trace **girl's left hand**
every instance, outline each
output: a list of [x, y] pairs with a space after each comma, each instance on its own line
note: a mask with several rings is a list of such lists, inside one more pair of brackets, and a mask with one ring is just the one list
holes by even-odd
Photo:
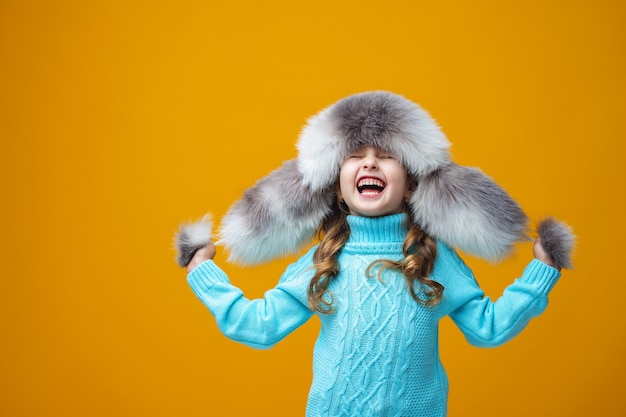
[[541, 239], [537, 238], [534, 242], [533, 249], [533, 253], [536, 259], [542, 262], [559, 270], [561, 270], [552, 259], [545, 250], [541, 243]]

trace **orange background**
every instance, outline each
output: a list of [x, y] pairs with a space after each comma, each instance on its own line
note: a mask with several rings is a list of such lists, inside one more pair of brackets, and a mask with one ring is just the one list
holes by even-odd
[[[311, 373], [311, 354], [319, 323], [312, 320], [270, 351], [256, 351], [221, 337], [210, 315], [187, 287], [184, 272], [175, 266], [171, 239], [180, 221], [196, 218], [211, 210], [217, 221], [245, 188], [295, 154], [294, 143], [303, 123], [311, 115], [347, 94], [374, 89], [392, 90], [418, 102], [431, 112], [451, 139], [456, 163], [481, 167], [519, 201], [533, 221], [547, 214], [569, 221], [579, 238], [573, 271], [567, 271], [551, 296], [550, 308], [517, 338], [501, 348], [484, 350], [469, 346], [449, 319], [441, 324], [441, 351], [451, 382], [450, 416], [621, 416], [626, 405], [623, 393], [625, 312], [622, 308], [626, 286], [623, 272], [624, 190], [625, 5], [618, 1], [387, 1], [231, 2], [175, 1], [4, 1], [0, 5], [0, 117], [3, 233], [0, 299], [0, 414], [6, 416], [117, 416], [303, 415]], [[522, 244], [514, 257], [496, 267], [467, 257], [484, 289], [495, 298], [519, 274], [531, 255], [530, 244]], [[288, 259], [250, 270], [227, 265], [221, 252], [217, 259], [251, 298], [273, 286]]]

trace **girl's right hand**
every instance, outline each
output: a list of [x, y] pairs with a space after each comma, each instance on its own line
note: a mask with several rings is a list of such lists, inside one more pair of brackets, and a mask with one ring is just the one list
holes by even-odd
[[191, 273], [197, 266], [206, 261], [210, 259], [213, 259], [216, 253], [216, 249], [212, 241], [208, 241], [210, 242], [197, 250], [189, 263], [186, 268], [187, 273]]
[[541, 238], [537, 238], [534, 243], [533, 248], [533, 253], [536, 259], [542, 262], [559, 270], [560, 271], [561, 269], [554, 261], [547, 252], [544, 248], [541, 242]]

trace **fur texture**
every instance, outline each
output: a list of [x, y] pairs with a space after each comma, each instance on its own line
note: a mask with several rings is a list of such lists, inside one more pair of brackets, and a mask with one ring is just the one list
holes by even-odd
[[365, 145], [372, 145], [392, 153], [397, 156], [412, 175], [421, 176], [430, 173], [449, 160], [449, 150], [450, 143], [430, 115], [414, 103], [400, 96], [386, 92], [369, 92], [349, 96], [311, 118], [303, 130], [298, 141], [298, 167], [305, 183], [315, 190], [322, 190], [334, 184], [339, 174], [339, 170], [346, 156], [351, 152]]
[[189, 263], [198, 249], [204, 246], [210, 241], [212, 232], [212, 225], [211, 216], [207, 214], [199, 221], [191, 223], [186, 223], [181, 225], [178, 232], [175, 237], [175, 246], [177, 254], [176, 259], [177, 263], [182, 267], [186, 267]]
[[570, 227], [564, 223], [551, 218], [547, 218], [538, 223], [537, 231], [543, 248], [559, 268], [572, 268], [571, 254], [575, 243], [575, 238]]
[[229, 252], [229, 260], [238, 264], [253, 265], [298, 251], [313, 238], [321, 222], [329, 211], [336, 196], [335, 185], [341, 165], [348, 153], [364, 145], [373, 145], [394, 154], [418, 182], [418, 186], [409, 203], [416, 220], [434, 237], [460, 249], [491, 260], [497, 260], [510, 251], [514, 243], [523, 237], [526, 226], [526, 216], [505, 191], [477, 169], [459, 167], [451, 163], [447, 138], [427, 112], [414, 103], [401, 96], [386, 92], [377, 91], [358, 94], [343, 99], [310, 118], [300, 134], [297, 144], [298, 154], [296, 159], [288, 161], [246, 191], [243, 197], [232, 206], [222, 220], [220, 231], [221, 241]]
[[516, 202], [498, 185], [490, 178], [476, 168], [462, 167], [450, 162], [433, 173], [421, 179], [410, 200], [410, 204], [415, 219], [429, 234], [466, 252], [491, 261], [498, 261], [511, 252], [515, 242], [526, 239], [527, 217]]
[[282, 167], [260, 180], [252, 187], [246, 191], [243, 197], [233, 205], [222, 220], [220, 232], [221, 241], [229, 251], [229, 261], [241, 264], [256, 264], [297, 251], [314, 236], [322, 220], [329, 211], [333, 190], [324, 189], [317, 191], [305, 183], [295, 160], [284, 162]]

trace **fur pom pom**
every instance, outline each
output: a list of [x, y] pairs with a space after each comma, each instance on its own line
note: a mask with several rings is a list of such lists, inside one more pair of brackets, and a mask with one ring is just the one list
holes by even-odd
[[211, 217], [208, 213], [200, 220], [196, 222], [182, 224], [178, 232], [175, 237], [175, 248], [177, 253], [176, 260], [181, 267], [186, 267], [189, 263], [198, 249], [204, 246], [210, 241], [212, 232], [212, 224]]
[[551, 218], [547, 218], [538, 223], [537, 232], [541, 241], [543, 248], [559, 268], [572, 268], [571, 255], [575, 242], [575, 238], [570, 227], [564, 223]]
[[450, 162], [432, 174], [421, 179], [416, 190], [411, 197], [410, 202], [415, 220], [432, 236], [473, 255], [492, 261], [498, 261], [511, 252], [515, 242], [526, 240], [527, 217], [516, 202], [497, 184], [478, 169], [459, 166]]

